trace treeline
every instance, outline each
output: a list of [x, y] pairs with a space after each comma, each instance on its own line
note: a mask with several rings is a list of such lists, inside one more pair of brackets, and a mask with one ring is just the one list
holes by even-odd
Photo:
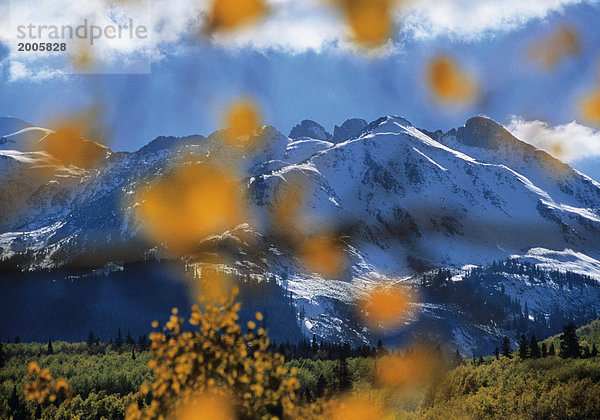
[[[47, 344], [35, 343], [28, 343], [18, 346], [9, 346], [7, 350], [0, 341], [0, 367], [4, 366], [7, 359], [18, 357], [34, 358], [59, 353], [70, 355], [105, 355], [109, 353], [129, 354], [133, 361], [137, 355], [150, 349], [150, 342], [146, 335], [140, 335], [136, 341], [128, 331], [124, 339], [119, 328], [114, 341], [110, 339], [108, 343], [102, 342], [91, 330], [86, 343], [69, 343], [61, 342], [54, 345], [50, 339]], [[581, 344], [575, 324], [570, 323], [562, 327], [562, 334], [556, 338], [552, 338], [539, 343], [535, 335], [528, 336], [521, 334], [518, 349], [512, 349], [510, 340], [506, 335], [493, 353], [497, 360], [501, 355], [510, 358], [516, 353], [520, 359], [537, 358], [558, 355], [563, 358], [583, 358], [596, 357], [599, 353], [596, 341], [600, 341], [600, 319], [583, 328], [583, 332], [591, 329], [597, 335]], [[288, 341], [280, 343], [273, 341], [269, 347], [270, 351], [283, 355], [286, 361], [299, 360], [313, 360], [334, 361], [352, 358], [370, 358], [399, 353], [391, 352], [383, 346], [382, 341], [378, 340], [377, 347], [365, 345], [352, 347], [349, 343], [332, 343], [320, 340], [313, 333], [312, 340], [303, 339], [297, 343], [292, 344]], [[449, 359], [454, 366], [462, 364], [464, 359], [459, 348]], [[437, 357], [442, 358], [441, 346], [430, 345]], [[473, 353], [474, 363], [483, 361], [483, 356], [479, 354], [479, 360]], [[17, 337], [15, 344], [21, 343]], [[557, 349], [555, 341], [559, 344]]]
[[278, 344], [275, 342], [271, 345], [271, 349], [283, 355], [287, 361], [299, 359], [324, 360], [336, 360], [354, 357], [365, 357], [363, 358], [373, 357], [384, 354], [388, 354], [388, 352], [383, 346], [381, 340], [378, 341], [378, 347], [364, 345], [360, 346], [352, 346], [348, 343], [331, 343], [320, 340], [313, 334], [312, 341], [304, 339], [296, 344], [291, 344], [288, 342]]
[[568, 271], [544, 270], [533, 264], [512, 259], [508, 259], [483, 267], [477, 267], [470, 270], [463, 276], [461, 281], [452, 281], [453, 273], [448, 269], [440, 269], [422, 275], [420, 279], [424, 298], [428, 300], [457, 306], [460, 311], [469, 315], [474, 323], [491, 325], [515, 332], [517, 339], [522, 335], [544, 337], [559, 333], [564, 325], [571, 323], [578, 325], [583, 325], [598, 317], [598, 308], [594, 305], [580, 305], [568, 311], [563, 310], [556, 305], [545, 313], [529, 308], [527, 302], [522, 302], [518, 297], [509, 295], [504, 286], [510, 275], [522, 276], [529, 284], [542, 286], [549, 284], [561, 290], [569, 290], [591, 288], [599, 289], [598, 282], [589, 276]]
[[[576, 326], [572, 323], [563, 326], [563, 332], [558, 338], [558, 349], [556, 348], [554, 340], [550, 339], [539, 344], [534, 334], [529, 338], [524, 334], [521, 335], [518, 347], [516, 353], [521, 360], [532, 358], [533, 359], [557, 355], [563, 358], [586, 358], [597, 357], [599, 353], [596, 342], [592, 342], [586, 345], [582, 345], [578, 336]], [[501, 351], [497, 346], [494, 353], [497, 360], [501, 355], [511, 359], [514, 356], [510, 344], [510, 340], [505, 336], [502, 341]]]
[[[586, 347], [595, 348], [594, 338], [600, 329], [600, 320], [577, 331], [575, 325], [565, 325], [561, 335], [553, 339], [558, 343], [552, 356], [553, 341], [536, 342], [535, 338], [524, 340], [519, 348], [511, 350], [507, 337], [495, 355], [465, 360], [459, 350], [445, 358], [439, 346], [391, 353], [380, 344], [376, 347], [352, 347], [348, 344], [332, 344], [312, 338], [292, 345], [288, 343], [272, 344], [271, 349], [286, 354], [288, 366], [297, 368], [300, 383], [299, 396], [301, 401], [314, 402], [321, 398], [330, 398], [345, 392], [367, 393], [372, 399], [396, 403], [394, 415], [401, 418], [438, 418], [443, 414], [460, 418], [595, 418], [600, 409], [600, 357], [590, 355], [584, 360]], [[152, 374], [148, 366], [150, 352], [137, 349], [138, 343], [126, 334], [118, 351], [119, 342], [103, 343], [91, 334], [87, 343], [73, 343], [62, 342], [5, 344], [0, 346], [0, 418], [20, 420], [33, 419], [122, 419], [129, 404], [136, 399], [142, 381], [152, 382]], [[436, 380], [412, 390], [409, 399], [403, 399], [401, 390], [388, 388], [376, 380], [377, 365], [389, 356], [409, 362], [423, 359], [436, 366]], [[34, 360], [58, 377], [65, 377], [73, 387], [75, 396], [70, 403], [40, 405], [26, 400], [23, 393], [27, 364]], [[586, 401], [577, 400], [577, 395], [585, 396]], [[578, 331], [586, 331], [590, 334], [579, 336]], [[529, 399], [535, 394], [536, 400]]]
[[[110, 338], [108, 342], [104, 342], [91, 331], [88, 336], [87, 342], [81, 343], [53, 342], [51, 338], [46, 344], [38, 343], [22, 343], [17, 335], [14, 340], [14, 344], [21, 344], [17, 346], [10, 346], [11, 340], [7, 340], [6, 350], [0, 350], [0, 354], [4, 352], [4, 358], [17, 357], [39, 357], [43, 355], [50, 355], [56, 353], [60, 353], [72, 355], [82, 354], [93, 355], [102, 355], [111, 352], [115, 352], [119, 354], [128, 353], [135, 360], [136, 354], [149, 350], [150, 342], [147, 335], [143, 334], [135, 340], [129, 331], [123, 338], [120, 328], [116, 334], [116, 340]], [[2, 348], [2, 343], [0, 343], [0, 348]]]

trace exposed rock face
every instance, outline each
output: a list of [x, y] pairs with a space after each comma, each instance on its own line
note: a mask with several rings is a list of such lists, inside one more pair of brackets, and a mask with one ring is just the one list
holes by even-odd
[[339, 143], [356, 137], [360, 135], [361, 133], [368, 125], [367, 121], [360, 119], [356, 118], [347, 120], [340, 126], [335, 125], [334, 129], [334, 133], [332, 138], [332, 142]]
[[311, 138], [319, 140], [330, 141], [332, 137], [331, 134], [326, 131], [324, 127], [317, 123], [313, 121], [309, 120], [303, 120], [300, 124], [295, 126], [290, 132], [289, 136], [290, 138], [296, 140], [300, 138]]

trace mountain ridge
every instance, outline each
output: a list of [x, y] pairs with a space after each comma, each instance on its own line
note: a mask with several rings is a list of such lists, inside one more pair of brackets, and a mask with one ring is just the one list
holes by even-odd
[[[336, 144], [313, 138], [291, 139], [282, 135], [273, 127], [266, 126], [261, 131], [269, 144], [256, 154], [243, 157], [246, 168], [241, 177], [255, 177], [249, 181], [251, 195], [257, 197], [254, 186], [275, 180], [282, 174], [295, 174], [301, 178], [306, 171], [312, 170], [313, 176], [319, 178], [314, 169], [320, 165], [331, 174], [320, 177], [321, 185], [336, 183], [335, 175], [346, 181], [345, 176], [355, 171], [352, 165], [346, 166], [346, 174], [333, 174], [342, 161], [351, 160], [354, 165], [361, 159], [363, 172], [357, 180], [361, 184], [381, 188], [386, 194], [392, 191], [406, 201], [406, 189], [412, 190], [412, 201], [418, 201], [415, 197], [429, 181], [426, 174], [430, 172], [436, 183], [453, 183], [447, 186], [456, 190], [461, 189], [468, 202], [454, 202], [454, 211], [446, 206], [446, 216], [474, 204], [476, 189], [481, 190], [477, 201], [493, 212], [507, 213], [506, 199], [493, 190], [498, 187], [488, 178], [491, 172], [498, 180], [510, 180], [512, 190], [516, 189], [535, 200], [536, 213], [544, 218], [560, 225], [567, 235], [573, 232], [573, 239], [565, 241], [572, 245], [580, 237], [569, 224], [579, 222], [594, 230], [600, 217], [594, 209], [600, 207], [600, 184], [561, 163], [558, 172], [561, 176], [556, 185], [551, 185], [554, 179], [546, 180], [547, 175], [556, 176], [552, 171], [559, 161], [513, 137], [499, 124], [481, 117], [470, 119], [462, 129], [431, 136], [415, 128], [402, 117], [388, 116], [375, 120], [362, 129], [361, 133]], [[74, 175], [74, 181], [91, 183], [93, 187], [73, 199], [79, 203], [89, 200], [96, 189], [99, 195], [107, 189], [120, 188], [116, 183], [131, 181], [136, 184], [153, 172], [160, 174], [168, 170], [187, 152], [198, 155], [204, 153], [222, 154], [221, 135], [219, 130], [209, 136], [159, 137], [134, 152], [121, 152], [110, 157], [98, 170]], [[469, 138], [483, 132], [490, 137], [510, 139], [510, 148], [504, 143], [501, 148], [475, 147], [476, 139]], [[523, 156], [510, 156], [515, 144], [524, 154], [521, 171], [512, 169], [511, 162]], [[345, 205], [352, 207], [367, 193], [354, 190], [345, 198]], [[329, 206], [336, 200], [322, 199], [325, 214], [333, 215], [340, 206]], [[56, 186], [55, 180], [47, 179], [35, 193], [39, 194], [52, 185]], [[424, 206], [432, 196], [426, 193], [419, 197]], [[13, 161], [16, 156], [3, 152], [2, 160]], [[445, 167], [444, 159], [454, 164], [453, 172]], [[344, 186], [329, 187], [329, 191], [344, 191]], [[578, 220], [565, 223], [565, 215]], [[386, 219], [379, 208], [379, 222]], [[371, 205], [367, 212], [373, 214], [376, 209]], [[386, 153], [393, 155], [395, 160], [387, 159]], [[449, 173], [459, 174], [450, 178]]]
[[[537, 262], [559, 270], [568, 254], [569, 269], [581, 269], [600, 282], [600, 185], [555, 159], [511, 136], [502, 126], [481, 116], [468, 120], [462, 129], [433, 133], [416, 128], [401, 116], [384, 116], [370, 123], [355, 119], [347, 121], [330, 135], [319, 124], [305, 120], [292, 139], [270, 126], [262, 127], [257, 135], [263, 140], [252, 152], [227, 148], [222, 130], [207, 136], [159, 137], [134, 152], [111, 153], [99, 166], [81, 171], [43, 177], [26, 177], [23, 186], [16, 176], [10, 183], [11, 191], [20, 188], [25, 199], [13, 204], [19, 211], [3, 212], [0, 221], [0, 257], [3, 266], [31, 270], [76, 266], [100, 267], [109, 263], [124, 264], [167, 255], [160, 244], [154, 244], [144, 236], [133, 209], [137, 203], [127, 200], [135, 191], [160, 179], [185, 159], [194, 161], [239, 162], [237, 178], [249, 194], [252, 220], [216, 240], [227, 249], [233, 249], [238, 274], [276, 279], [293, 293], [295, 304], [308, 315], [300, 322], [306, 334], [369, 342], [369, 333], [348, 321], [346, 315], [354, 297], [374, 284], [411, 282], [424, 272], [443, 266], [461, 277], [465, 266], [485, 266], [507, 258]], [[308, 222], [303, 225], [309, 236], [331, 231], [344, 235], [349, 269], [334, 280], [311, 272], [262, 221], [271, 220], [280, 187], [297, 181], [305, 188], [298, 208]], [[455, 341], [481, 339], [488, 347], [498, 334], [504, 334], [502, 328], [471, 324], [457, 328], [452, 322], [467, 322], [442, 304], [424, 304], [417, 307], [416, 323], [445, 317]], [[560, 298], [547, 283], [508, 277], [497, 285], [518, 294], [519, 286], [529, 291], [531, 307], [546, 313]], [[25, 155], [0, 151], [0, 172], [12, 174], [17, 157], [24, 159]], [[588, 302], [584, 292], [573, 290], [568, 301]], [[19, 162], [23, 174], [35, 167], [36, 162]], [[582, 288], [593, 298], [598, 290], [583, 281]], [[237, 239], [241, 234], [254, 239], [249, 244]], [[191, 265], [204, 263], [195, 257]], [[307, 132], [325, 139], [306, 136]]]

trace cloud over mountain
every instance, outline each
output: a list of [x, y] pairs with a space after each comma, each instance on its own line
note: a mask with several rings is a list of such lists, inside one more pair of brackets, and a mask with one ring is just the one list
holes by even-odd
[[527, 121], [522, 118], [517, 117], [513, 117], [507, 128], [514, 136], [523, 140], [538, 148], [543, 150], [560, 159], [568, 163], [574, 162], [582, 159], [600, 156], [600, 132], [594, 129], [573, 121], [567, 124], [552, 126], [545, 122], [537, 120]]

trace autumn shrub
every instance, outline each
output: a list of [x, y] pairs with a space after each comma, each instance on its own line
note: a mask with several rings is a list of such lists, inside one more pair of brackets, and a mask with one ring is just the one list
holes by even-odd
[[[285, 367], [283, 356], [269, 351], [269, 340], [264, 329], [257, 326], [256, 321], [249, 321], [245, 334], [238, 322], [238, 312], [242, 305], [235, 301], [238, 291], [236, 286], [229, 295], [216, 302], [202, 300], [192, 307], [188, 330], [184, 330], [184, 320], [175, 309], [162, 331], [151, 333], [151, 358], [149, 365], [154, 372], [155, 379], [152, 384], [144, 383], [140, 390], [138, 402], [131, 404], [127, 412], [127, 419], [149, 419], [186, 418], [185, 412], [204, 401], [205, 409], [223, 406], [228, 414], [222, 418], [256, 419], [293, 418], [298, 409], [296, 391], [300, 385], [296, 377], [297, 369]], [[150, 404], [142, 404], [143, 399], [150, 394], [152, 398]], [[257, 322], [262, 321], [262, 314], [256, 313]]]

